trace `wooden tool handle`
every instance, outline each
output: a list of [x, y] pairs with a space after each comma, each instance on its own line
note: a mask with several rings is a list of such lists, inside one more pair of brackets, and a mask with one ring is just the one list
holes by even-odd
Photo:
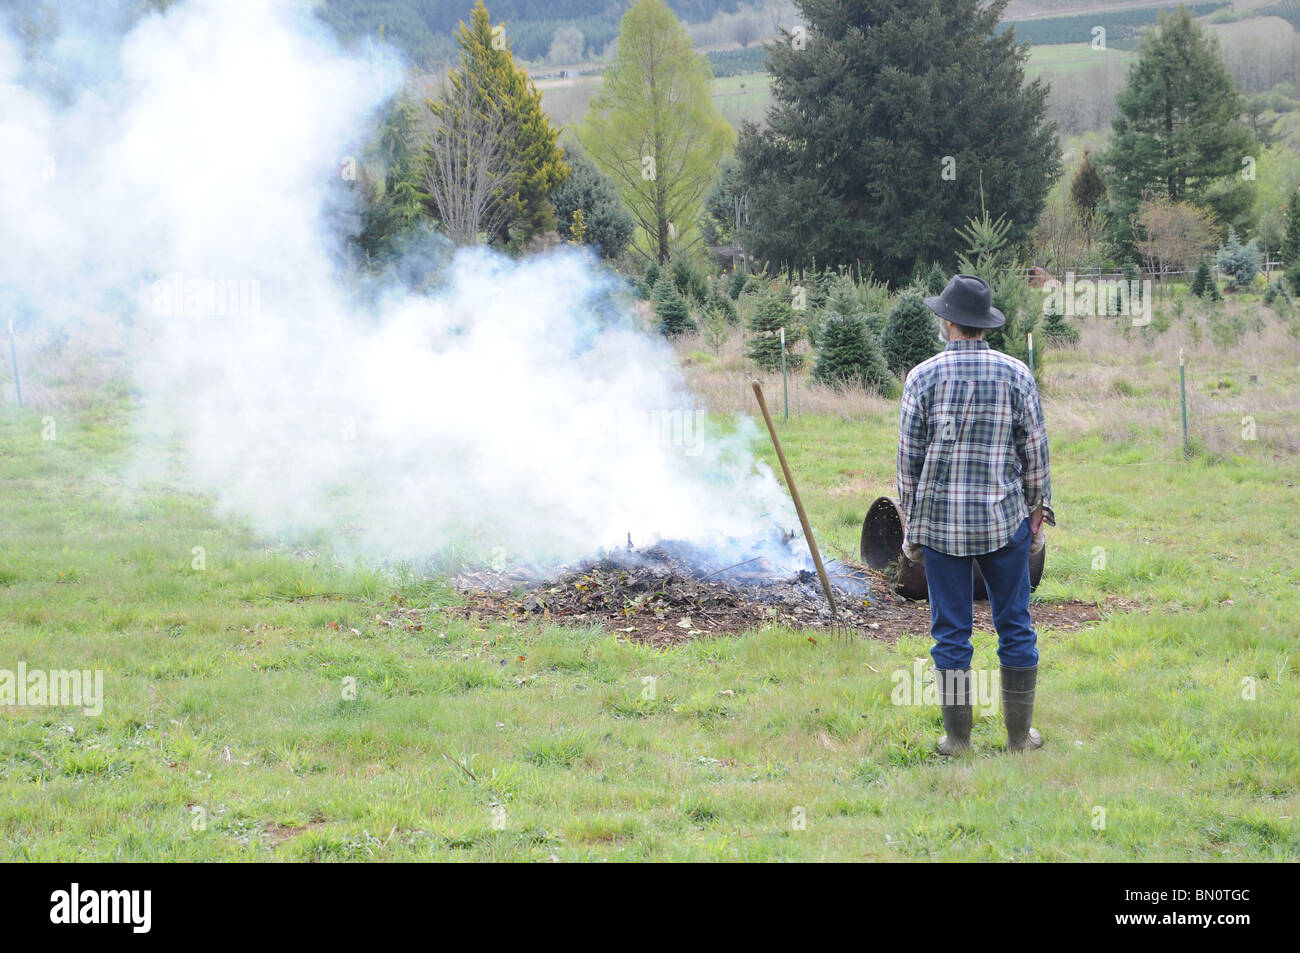
[[838, 619], [838, 614], [832, 588], [820, 556], [809, 521], [807, 517], [792, 474], [784, 454], [771, 416], [765, 401], [760, 382], [754, 379], [752, 386], [768, 429], [790, 493], [800, 520], [816, 569], [830, 606], [832, 617]]

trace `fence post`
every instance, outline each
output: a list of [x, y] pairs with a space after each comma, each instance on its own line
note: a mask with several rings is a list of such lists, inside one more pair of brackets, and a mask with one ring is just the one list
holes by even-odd
[[781, 356], [781, 365], [783, 384], [784, 422], [788, 423], [789, 417], [788, 385], [787, 370], [786, 347], [785, 329], [783, 326], [780, 330]]
[[1184, 457], [1188, 456], [1188, 430], [1184, 356], [1182, 347], [1180, 348], [1179, 355], [1180, 388], [1182, 419], [1183, 451]]
[[11, 354], [17, 401], [17, 405], [21, 409], [23, 405], [20, 380], [19, 375], [19, 368], [16, 353], [16, 348], [13, 319], [11, 315], [8, 320], [8, 328], [11, 347]]

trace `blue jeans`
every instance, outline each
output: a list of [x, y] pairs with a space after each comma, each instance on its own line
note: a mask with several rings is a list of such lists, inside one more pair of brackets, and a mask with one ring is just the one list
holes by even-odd
[[1038, 665], [1036, 638], [1029, 612], [1030, 581], [1029, 556], [1032, 537], [1027, 518], [1008, 543], [1000, 549], [983, 555], [961, 557], [947, 555], [923, 546], [934, 644], [931, 654], [937, 669], [965, 669], [970, 667], [973, 651], [971, 640], [973, 620], [973, 567], [977, 561], [984, 579], [998, 641], [998, 654], [1002, 666], [1029, 668]]

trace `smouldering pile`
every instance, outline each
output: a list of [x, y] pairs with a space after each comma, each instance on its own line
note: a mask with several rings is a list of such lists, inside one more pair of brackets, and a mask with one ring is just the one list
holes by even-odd
[[[644, 549], [616, 550], [568, 569], [549, 579], [531, 580], [521, 574], [486, 571], [463, 573], [457, 583], [469, 600], [464, 613], [519, 620], [534, 619], [599, 624], [639, 641], [680, 641], [701, 635], [747, 631], [772, 623], [799, 628], [829, 629], [834, 620], [815, 573], [808, 569], [776, 570], [767, 556], [758, 555], [735, 564], [715, 567], [703, 551], [687, 542], [665, 541]], [[864, 567], [832, 562], [829, 569], [835, 588], [840, 621], [852, 627], [872, 628], [877, 605], [902, 601], [887, 591], [883, 575]]]

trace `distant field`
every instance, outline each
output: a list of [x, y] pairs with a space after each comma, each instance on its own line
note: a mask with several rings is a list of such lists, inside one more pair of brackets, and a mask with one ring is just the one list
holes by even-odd
[[1137, 56], [1135, 51], [1114, 49], [1096, 50], [1088, 43], [1078, 43], [1031, 47], [1030, 57], [1026, 71], [1028, 78], [1035, 78], [1045, 70], [1068, 73], [1087, 70], [1099, 64], [1108, 63], [1126, 64]]
[[[713, 80], [713, 102], [727, 119], [737, 128], [745, 120], [761, 121], [770, 100], [770, 79], [766, 73], [752, 73], [720, 78]], [[536, 83], [542, 93], [542, 104], [554, 122], [563, 126], [573, 125], [581, 120], [591, 100], [600, 89], [601, 76], [583, 76], [570, 80], [547, 80]]]
[[764, 72], [745, 74], [715, 79], [713, 85], [713, 102], [734, 127], [747, 120], [758, 121], [763, 118], [771, 99], [770, 76]]

